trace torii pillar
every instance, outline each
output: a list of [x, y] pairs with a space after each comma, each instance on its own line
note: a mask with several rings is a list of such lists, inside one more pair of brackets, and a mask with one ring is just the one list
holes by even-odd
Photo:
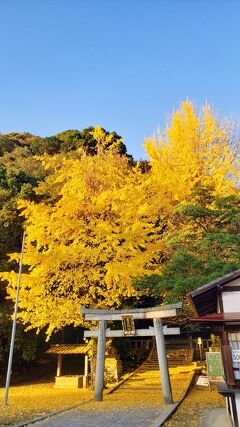
[[104, 377], [105, 357], [106, 347], [106, 325], [107, 327], [106, 321], [100, 319], [99, 323], [98, 336], [97, 351], [97, 355], [96, 372], [95, 385], [94, 400], [97, 401], [102, 401], [103, 399]]
[[162, 389], [164, 400], [167, 404], [172, 404], [173, 402], [171, 386], [169, 375], [166, 350], [164, 337], [162, 320], [157, 318], [155, 318], [154, 320], [153, 318], [154, 325], [156, 342], [158, 358], [162, 388]]

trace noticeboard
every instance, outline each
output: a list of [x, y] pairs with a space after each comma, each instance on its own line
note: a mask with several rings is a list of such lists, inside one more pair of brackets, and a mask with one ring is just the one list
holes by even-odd
[[206, 360], [208, 377], [222, 377], [224, 373], [223, 374], [223, 369], [221, 353], [219, 352], [206, 352]]

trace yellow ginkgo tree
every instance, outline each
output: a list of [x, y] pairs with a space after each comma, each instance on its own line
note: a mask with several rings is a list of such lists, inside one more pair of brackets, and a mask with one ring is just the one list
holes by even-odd
[[[44, 165], [50, 172], [44, 183], [39, 185], [38, 194], [44, 198], [39, 203], [20, 201], [19, 207], [26, 220], [26, 229], [27, 235], [24, 262], [29, 268], [22, 277], [22, 282], [19, 317], [29, 328], [35, 327], [39, 329], [47, 327], [48, 334], [69, 324], [82, 325], [82, 318], [79, 311], [81, 307], [109, 308], [121, 306], [123, 299], [137, 294], [132, 285], [132, 277], [154, 273], [154, 260], [163, 249], [159, 239], [159, 207], [139, 167], [130, 167], [127, 159], [113, 153], [101, 153], [92, 157], [83, 154], [77, 158], [45, 158]], [[10, 299], [15, 297], [16, 274], [13, 272], [2, 275], [9, 281], [8, 290]], [[12, 254], [12, 259], [16, 259], [18, 254]]]
[[145, 144], [149, 157], [156, 183], [161, 189], [160, 195], [164, 192], [166, 198], [172, 206], [185, 201], [189, 196], [194, 188], [200, 187], [211, 187], [215, 195], [225, 196], [235, 192], [239, 176], [239, 159], [236, 155], [236, 147], [232, 145], [231, 134], [231, 130], [226, 126], [226, 122], [218, 120], [208, 105], [203, 106], [199, 114], [193, 104], [187, 101], [182, 103], [180, 109], [173, 114], [164, 134], [159, 133], [158, 138], [155, 137], [146, 139]]

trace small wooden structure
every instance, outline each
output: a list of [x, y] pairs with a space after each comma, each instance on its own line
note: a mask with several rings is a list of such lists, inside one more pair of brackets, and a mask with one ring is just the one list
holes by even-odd
[[[99, 327], [97, 330], [84, 332], [84, 337], [94, 337], [98, 338], [95, 388], [94, 401], [102, 401], [103, 397], [104, 379], [105, 354], [106, 348], [106, 337], [128, 337], [155, 336], [156, 340], [157, 351], [164, 399], [167, 404], [173, 403], [171, 387], [169, 376], [164, 338], [164, 335], [180, 334], [180, 328], [171, 328], [163, 327], [162, 318], [175, 317], [177, 314], [177, 309], [182, 307], [182, 303], [168, 305], [149, 308], [122, 310], [103, 310], [81, 309], [86, 321], [99, 321]], [[153, 320], [154, 327], [150, 327], [147, 329], [135, 329], [134, 319], [146, 319]], [[107, 321], [122, 321], [122, 330], [112, 330], [107, 327]]]
[[192, 303], [195, 312], [197, 316], [193, 321], [204, 322], [210, 326], [214, 334], [219, 336], [221, 341], [221, 350], [224, 372], [224, 376], [225, 384], [219, 384], [218, 387], [220, 393], [228, 398], [228, 408], [234, 427], [239, 427], [240, 423], [240, 269], [231, 273], [204, 285], [189, 293], [189, 297]]
[[[89, 366], [89, 358], [88, 353], [89, 349], [89, 345], [85, 344], [55, 344], [57, 345], [52, 345], [50, 349], [45, 352], [51, 354], [57, 354], [58, 358], [57, 359], [57, 371], [55, 379], [55, 387], [70, 388], [88, 388]], [[76, 355], [81, 354], [85, 356], [84, 361], [84, 375], [62, 375], [62, 360], [64, 354], [67, 355], [72, 354]]]

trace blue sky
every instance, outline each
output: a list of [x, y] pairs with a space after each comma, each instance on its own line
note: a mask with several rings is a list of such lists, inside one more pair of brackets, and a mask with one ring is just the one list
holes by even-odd
[[240, 121], [240, 1], [231, 0], [35, 0], [0, 0], [1, 23], [0, 28], [0, 131], [4, 133], [10, 131], [28, 131], [41, 136], [51, 135], [66, 129], [79, 129], [98, 124], [123, 136], [129, 152], [137, 159], [144, 156], [142, 145], [145, 137], [152, 135], [159, 126], [164, 127], [166, 120], [181, 101], [188, 98], [199, 106], [207, 100], [221, 116], [229, 115]]

